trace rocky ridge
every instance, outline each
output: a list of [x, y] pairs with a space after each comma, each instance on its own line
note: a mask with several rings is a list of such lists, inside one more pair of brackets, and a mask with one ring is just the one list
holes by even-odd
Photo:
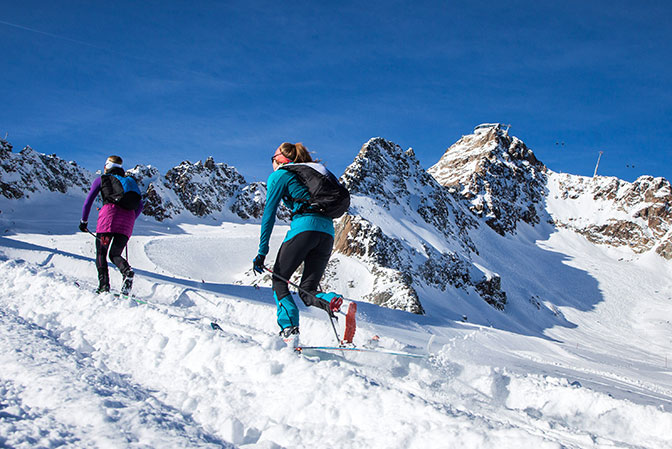
[[582, 204], [591, 203], [604, 213], [587, 216], [577, 213], [567, 214], [557, 213], [553, 215], [554, 224], [558, 227], [570, 229], [584, 236], [593, 243], [620, 247], [627, 246], [635, 253], [640, 254], [653, 250], [662, 257], [668, 260], [672, 259], [672, 187], [667, 179], [641, 175], [635, 182], [631, 183], [612, 177], [599, 177], [592, 178], [573, 175], [551, 173], [549, 183], [555, 199], [560, 199], [575, 210], [580, 209]]
[[516, 233], [517, 223], [523, 222], [533, 225], [549, 219], [545, 211], [544, 201], [546, 194], [546, 167], [537, 159], [532, 151], [518, 138], [509, 136], [499, 123], [476, 130], [474, 134], [464, 136], [447, 150], [437, 163], [428, 169], [428, 173], [432, 175], [439, 183], [456, 191], [469, 202], [471, 211], [478, 217], [484, 218], [486, 224], [501, 235]]
[[[163, 175], [156, 168], [149, 166], [137, 166], [126, 172], [137, 181], [143, 195], [144, 205], [143, 214], [159, 221], [192, 217], [199, 218], [209, 217], [248, 220], [258, 220], [263, 214], [266, 191], [265, 184], [260, 182], [248, 184], [235, 168], [222, 163], [215, 163], [212, 158], [192, 163], [186, 160]], [[74, 162], [67, 162], [55, 155], [46, 155], [27, 147], [18, 153], [12, 153], [13, 146], [7, 141], [0, 138], [0, 195], [9, 199], [22, 199], [44, 191], [85, 195], [97, 175], [79, 166]], [[284, 208], [277, 214], [282, 221], [288, 219], [289, 212]]]
[[81, 192], [86, 192], [90, 186], [90, 172], [80, 167], [74, 162], [67, 162], [54, 155], [47, 155], [39, 153], [27, 146], [18, 153], [13, 153], [11, 144], [4, 139], [0, 139], [0, 195], [9, 199], [29, 198], [34, 194], [45, 191], [65, 193], [70, 191]]
[[[259, 219], [263, 214], [266, 191], [265, 184], [259, 182], [248, 184], [235, 168], [223, 163], [215, 163], [212, 157], [193, 163], [186, 161], [167, 171], [162, 177], [156, 168], [149, 166], [138, 166], [128, 171], [138, 182], [144, 194], [145, 206], [144, 214], [161, 221], [192, 215], [199, 218], [236, 218], [244, 220]], [[289, 214], [284, 208], [279, 214], [280, 219], [287, 219]]]
[[412, 150], [404, 151], [397, 145], [381, 138], [374, 138], [365, 144], [353, 162], [340, 179], [353, 195], [350, 212], [336, 222], [335, 252], [360, 260], [374, 276], [374, 288], [364, 299], [379, 305], [400, 309], [415, 313], [425, 313], [418, 294], [418, 288], [429, 287], [443, 292], [450, 288], [471, 289], [494, 307], [503, 310], [507, 295], [501, 290], [499, 277], [491, 273], [485, 273], [470, 262], [469, 254], [477, 250], [468, 233], [468, 229], [478, 227], [477, 221], [465, 212], [460, 198], [442, 186], [421, 167]]

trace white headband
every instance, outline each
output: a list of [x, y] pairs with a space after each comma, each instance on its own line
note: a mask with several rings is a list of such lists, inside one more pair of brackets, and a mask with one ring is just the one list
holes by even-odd
[[109, 170], [116, 167], [121, 168], [123, 168], [121, 164], [119, 164], [115, 163], [108, 159], [105, 164], [105, 169], [108, 170]]

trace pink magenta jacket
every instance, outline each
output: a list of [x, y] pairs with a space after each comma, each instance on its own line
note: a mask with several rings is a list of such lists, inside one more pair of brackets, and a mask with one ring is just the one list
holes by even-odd
[[[117, 233], [122, 234], [130, 238], [133, 231], [135, 221], [139, 216], [144, 208], [142, 200], [136, 210], [128, 210], [111, 203], [104, 204], [99, 211], [96, 229], [96, 233]], [[99, 177], [93, 182], [84, 204], [82, 212], [82, 220], [87, 222], [91, 208], [96, 197], [100, 193], [101, 187], [101, 178]]]

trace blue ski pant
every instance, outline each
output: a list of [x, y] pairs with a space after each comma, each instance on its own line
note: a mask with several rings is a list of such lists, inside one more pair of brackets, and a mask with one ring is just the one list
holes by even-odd
[[[304, 231], [284, 242], [280, 248], [272, 272], [285, 279], [289, 279], [303, 262], [304, 266], [299, 287], [307, 293], [299, 292], [300, 297], [306, 306], [316, 306], [328, 310], [328, 303], [315, 297], [318, 293], [319, 283], [326, 269], [332, 251], [334, 239], [332, 235], [317, 231]], [[290, 293], [288, 284], [274, 276], [273, 281], [274, 295], [277, 307], [277, 322], [281, 329], [299, 325], [299, 311]]]

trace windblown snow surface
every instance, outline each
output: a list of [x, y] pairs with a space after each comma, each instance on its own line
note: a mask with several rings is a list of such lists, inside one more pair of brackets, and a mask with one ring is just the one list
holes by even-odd
[[[539, 297], [539, 307], [561, 316], [562, 325], [519, 332], [504, 324], [517, 310], [487, 311], [492, 326], [482, 326], [434, 315], [418, 316], [361, 303], [355, 344], [366, 347], [377, 334], [379, 348], [426, 355], [419, 359], [375, 353], [296, 355], [278, 340], [274, 301], [268, 283], [252, 277], [249, 269], [258, 244], [258, 226], [243, 223], [162, 225], [140, 219], [127, 253], [138, 274], [134, 290], [148, 305], [91, 293], [96, 284], [93, 236], [76, 231], [83, 198], [45, 194], [36, 199], [0, 203], [0, 387], [0, 447], [189, 448], [193, 447], [304, 448], [672, 448], [672, 403], [671, 352], [672, 286], [670, 264], [658, 258], [593, 245], [570, 231], [560, 231], [535, 242], [531, 233], [500, 240], [501, 251], [515, 261], [526, 257], [524, 246], [556, 256], [576, 275], [567, 277], [568, 270], [549, 277], [548, 292], [574, 288], [578, 295], [599, 292], [600, 301], [548, 305]], [[301, 343], [312, 345], [334, 344], [333, 332], [324, 312], [301, 305]], [[279, 226], [274, 231], [271, 254], [276, 251], [286, 229]], [[113, 286], [121, 283], [119, 272], [111, 268]], [[526, 266], [520, 266], [520, 279], [525, 279]], [[210, 329], [214, 320], [223, 331]], [[544, 264], [542, 257], [528, 264]]]

